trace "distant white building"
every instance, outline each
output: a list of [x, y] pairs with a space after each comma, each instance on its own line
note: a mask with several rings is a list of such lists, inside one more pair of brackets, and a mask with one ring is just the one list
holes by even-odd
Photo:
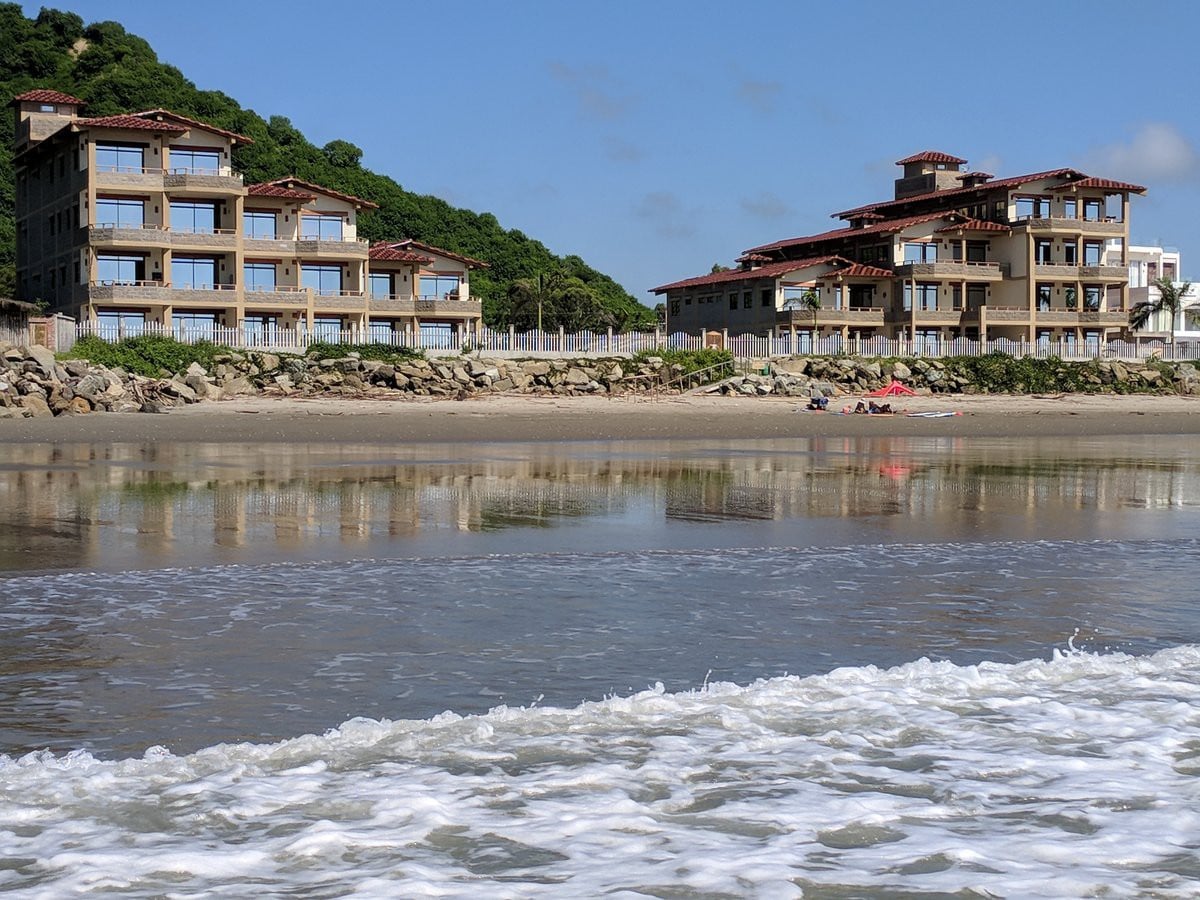
[[[1129, 273], [1129, 302], [1131, 308], [1141, 302], [1156, 301], [1160, 294], [1154, 283], [1161, 278], [1167, 278], [1178, 287], [1188, 280], [1181, 277], [1180, 251], [1161, 247], [1130, 245], [1127, 254]], [[1185, 297], [1183, 308], [1172, 324], [1169, 313], [1163, 311], [1152, 316], [1146, 326], [1135, 333], [1136, 337], [1165, 339], [1172, 332], [1175, 340], [1187, 340], [1200, 341], [1200, 321], [1192, 316], [1200, 317], [1200, 284], [1192, 283]]]

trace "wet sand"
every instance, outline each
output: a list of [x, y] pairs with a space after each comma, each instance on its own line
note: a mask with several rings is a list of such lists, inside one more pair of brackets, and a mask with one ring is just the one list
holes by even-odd
[[487, 442], [774, 438], [821, 436], [1092, 436], [1146, 434], [1200, 434], [1200, 397], [1062, 395], [1057, 397], [977, 396], [900, 398], [900, 406], [911, 412], [959, 412], [947, 418], [851, 415], [805, 411], [805, 401], [797, 398], [747, 398], [700, 396], [637, 398], [494, 396], [459, 401], [439, 399], [325, 399], [245, 398], [180, 407], [165, 414], [111, 413], [49, 419], [0, 420], [0, 443], [104, 443], [145, 441], [307, 443], [351, 441], [356, 443]]

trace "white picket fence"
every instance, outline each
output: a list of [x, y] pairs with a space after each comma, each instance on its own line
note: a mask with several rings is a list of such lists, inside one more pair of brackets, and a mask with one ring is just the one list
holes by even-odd
[[[123, 328], [84, 322], [76, 326], [76, 337], [94, 336], [110, 342], [141, 335], [162, 335], [187, 343], [206, 341], [239, 349], [302, 352], [313, 343], [376, 344], [425, 350], [433, 355], [479, 352], [484, 355], [621, 356], [666, 349], [697, 350], [706, 346], [705, 336], [675, 332], [524, 332], [483, 330], [480, 335], [443, 329], [405, 332], [362, 329], [264, 330], [237, 328], [167, 328], [150, 324]], [[1059, 358], [1066, 360], [1112, 359], [1127, 360], [1158, 358], [1169, 360], [1200, 360], [1200, 343], [1061, 341], [1024, 342], [1001, 339], [984, 342], [963, 338], [944, 340], [929, 338], [909, 339], [820, 337], [784, 332], [770, 335], [710, 335], [708, 346], [724, 346], [738, 359], [758, 360], [795, 355], [925, 358], [956, 356], [979, 356], [997, 352], [1016, 357]]]

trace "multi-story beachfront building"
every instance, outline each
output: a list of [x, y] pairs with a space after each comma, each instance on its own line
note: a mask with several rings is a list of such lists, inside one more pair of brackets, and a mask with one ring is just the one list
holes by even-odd
[[1161, 298], [1157, 281], [1166, 278], [1178, 289], [1188, 285], [1181, 309], [1174, 317], [1165, 309], [1153, 314], [1144, 326], [1134, 336], [1164, 340], [1168, 338], [1178, 341], [1200, 341], [1200, 322], [1196, 318], [1200, 311], [1200, 284], [1192, 283], [1181, 276], [1181, 256], [1178, 250], [1155, 246], [1130, 246], [1126, 255], [1129, 273], [1129, 299], [1131, 306], [1146, 302], [1156, 302]]
[[209, 331], [219, 327], [242, 327], [251, 335], [284, 332], [389, 334], [420, 329], [477, 331], [482, 325], [482, 307], [469, 293], [469, 271], [485, 263], [407, 240], [371, 246], [358, 235], [358, 216], [376, 204], [292, 177], [248, 186], [232, 166], [233, 148], [250, 142], [245, 136], [159, 109], [121, 115], [89, 118], [78, 115], [84, 101], [56, 91], [34, 90], [14, 98], [18, 299], [45, 302], [53, 310], [133, 334], [151, 325]]
[[735, 268], [670, 283], [652, 290], [664, 297], [670, 331], [726, 330], [732, 333], [792, 332], [794, 337], [837, 334], [847, 337], [955, 338], [1094, 341], [1115, 337], [1126, 329], [1130, 304], [1126, 252], [1128, 246], [1130, 195], [1145, 193], [1142, 186], [1094, 177], [1066, 168], [995, 180], [992, 174], [965, 170], [965, 159], [928, 150], [897, 162], [904, 174], [896, 180], [894, 198], [834, 214], [847, 225], [824, 233], [778, 241], [746, 250]]

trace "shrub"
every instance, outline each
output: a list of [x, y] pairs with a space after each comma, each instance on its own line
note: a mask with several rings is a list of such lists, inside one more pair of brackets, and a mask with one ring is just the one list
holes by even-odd
[[727, 350], [706, 348], [698, 350], [664, 349], [652, 351], [641, 351], [634, 355], [634, 362], [643, 362], [650, 357], [661, 358], [668, 367], [679, 366], [681, 374], [688, 374], [716, 367], [712, 374], [714, 379], [734, 374], [733, 354]]
[[307, 356], [316, 359], [343, 358], [354, 352], [359, 358], [392, 363], [401, 362], [424, 357], [424, 350], [405, 347], [397, 347], [381, 344], [359, 344], [316, 342], [308, 346]]
[[180, 373], [195, 361], [211, 371], [217, 355], [232, 352], [229, 348], [206, 341], [182, 343], [170, 337], [143, 335], [111, 343], [94, 336], [83, 337], [62, 357], [83, 359], [112, 368], [120, 368], [129, 372], [151, 377]]

